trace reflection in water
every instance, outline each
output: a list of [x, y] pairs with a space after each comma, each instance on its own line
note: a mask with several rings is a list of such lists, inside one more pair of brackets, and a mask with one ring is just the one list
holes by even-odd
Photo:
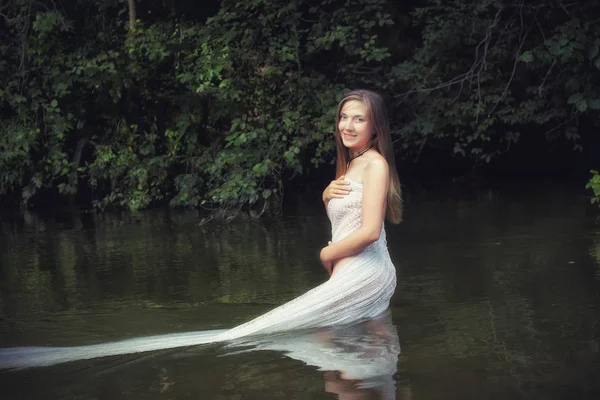
[[[39, 313], [88, 309], [140, 306], [145, 307], [159, 307], [179, 305], [197, 306], [209, 303], [234, 304], [256, 304], [277, 305], [295, 297], [325, 280], [326, 276], [313, 251], [328, 240], [326, 218], [303, 218], [236, 222], [228, 225], [208, 228], [196, 226], [197, 218], [193, 213], [172, 213], [167, 217], [159, 213], [146, 213], [134, 217], [109, 214], [57, 216], [52, 218], [0, 219], [0, 316], [26, 316]], [[15, 338], [3, 338], [11, 344], [26, 344]], [[247, 320], [247, 316], [235, 321], [227, 321], [226, 327]], [[293, 275], [293, 280], [280, 279], [282, 273]]]
[[596, 280], [600, 282], [600, 240], [599, 240], [594, 242], [594, 243], [591, 247], [590, 252], [591, 256], [596, 260], [596, 269], [595, 276]]
[[394, 378], [397, 368], [400, 346], [396, 327], [392, 323], [391, 314], [388, 310], [378, 317], [349, 325], [301, 332], [292, 332], [240, 340], [230, 343], [228, 348], [250, 347], [243, 350], [229, 352], [229, 354], [252, 351], [267, 350], [280, 351], [288, 356], [324, 371], [325, 391], [339, 395], [339, 399], [369, 399], [374, 397], [387, 400], [396, 398], [396, 387]]
[[[405, 223], [388, 229], [388, 245], [398, 272], [398, 289], [391, 303], [395, 321], [401, 330], [403, 350], [396, 375], [397, 398], [524, 399], [600, 399], [600, 315], [600, 234], [598, 225], [586, 210], [588, 201], [569, 191], [532, 188], [524, 191], [483, 193], [457, 199], [445, 192], [426, 198], [409, 197]], [[272, 219], [238, 221], [222, 226], [198, 227], [195, 213], [150, 212], [137, 214], [0, 215], [0, 347], [39, 346], [77, 346], [182, 332], [197, 332], [234, 326], [262, 314], [327, 279], [318, 261], [318, 250], [328, 239], [328, 221], [323, 214]], [[3, 397], [35, 399], [94, 398], [136, 399], [193, 398], [220, 399], [258, 398], [271, 400], [292, 398], [331, 399], [333, 391], [345, 398], [378, 398], [377, 390], [368, 388], [369, 379], [353, 379], [352, 369], [304, 366], [301, 351], [285, 351], [283, 338], [262, 338], [262, 347], [280, 345], [289, 358], [272, 351], [248, 351], [236, 357], [221, 357], [223, 347], [216, 345], [111, 357], [50, 367], [0, 373], [0, 385]], [[338, 330], [320, 332], [318, 346], [335, 346], [348, 341]], [[317, 337], [305, 331], [306, 339], [316, 343]], [[227, 351], [245, 349], [243, 342]], [[366, 339], [353, 339], [349, 342], [363, 344]], [[400, 394], [407, 386], [412, 394]]]

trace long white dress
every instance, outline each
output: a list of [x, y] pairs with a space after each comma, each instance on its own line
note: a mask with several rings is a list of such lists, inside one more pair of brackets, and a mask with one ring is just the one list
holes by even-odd
[[[108, 343], [70, 347], [25, 347], [0, 349], [0, 369], [45, 366], [76, 360], [135, 353], [218, 342], [225, 342], [256, 335], [262, 335], [285, 331], [331, 326], [344, 325], [379, 316], [388, 308], [390, 299], [396, 288], [396, 272], [388, 252], [384, 227], [379, 239], [337, 270], [329, 280], [298, 297], [246, 323], [230, 329], [180, 333], [137, 338]], [[344, 199], [331, 199], [326, 210], [332, 226], [332, 242], [340, 241], [360, 227], [362, 223], [362, 184], [349, 180], [352, 190]]]

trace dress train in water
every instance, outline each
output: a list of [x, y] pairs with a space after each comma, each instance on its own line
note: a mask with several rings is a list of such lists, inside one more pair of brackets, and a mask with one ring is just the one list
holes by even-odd
[[[387, 249], [385, 230], [382, 229], [379, 239], [365, 249], [337, 271], [329, 280], [298, 297], [248, 322], [228, 330], [217, 330], [181, 333], [137, 338], [101, 344], [70, 347], [24, 347], [0, 349], [0, 369], [46, 366], [78, 360], [151, 351], [219, 342], [227, 342], [269, 334], [322, 327], [349, 325], [358, 321], [375, 318], [383, 313], [388, 307], [396, 286], [396, 274]], [[362, 225], [362, 184], [350, 181], [353, 190], [342, 199], [332, 199], [329, 203], [327, 211], [332, 227], [332, 241], [337, 243]]]

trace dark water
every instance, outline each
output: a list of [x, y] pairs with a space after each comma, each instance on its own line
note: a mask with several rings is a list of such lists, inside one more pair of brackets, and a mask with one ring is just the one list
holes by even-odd
[[[405, 223], [387, 228], [390, 251], [398, 270], [398, 287], [390, 308], [393, 332], [402, 349], [395, 372], [386, 383], [398, 399], [600, 399], [600, 230], [594, 210], [583, 197], [562, 188], [530, 189], [479, 192], [457, 198], [446, 192], [414, 197], [407, 202]], [[290, 299], [327, 279], [318, 262], [318, 251], [327, 242], [329, 226], [323, 213], [310, 211], [276, 219], [238, 220], [227, 225], [197, 226], [196, 214], [151, 212], [134, 215], [35, 215], [4, 216], [0, 221], [0, 346], [75, 346], [149, 335], [232, 327]], [[353, 369], [365, 364], [364, 354], [386, 355], [377, 345], [380, 331], [361, 330], [349, 332], [306, 332], [266, 344], [248, 343], [239, 351], [223, 345], [201, 346], [98, 359], [16, 371], [0, 371], [0, 386], [2, 399], [306, 399], [369, 399], [382, 397], [378, 386], [347, 377], [349, 373], [322, 370], [284, 353], [287, 346], [307, 344], [316, 337], [328, 337], [344, 359], [354, 359]]]

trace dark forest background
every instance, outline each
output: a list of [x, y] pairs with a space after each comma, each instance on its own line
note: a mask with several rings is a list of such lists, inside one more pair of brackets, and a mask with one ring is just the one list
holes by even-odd
[[0, 0], [0, 207], [76, 206], [86, 208], [126, 208], [134, 210], [165, 204], [175, 207], [196, 207], [214, 211], [277, 209], [285, 188], [309, 182], [321, 188], [333, 177], [335, 105], [350, 88], [371, 88], [386, 95], [401, 180], [430, 177], [473, 179], [564, 177], [586, 185], [590, 196], [600, 197], [600, 177], [590, 169], [598, 168], [600, 89], [600, 1], [585, 0], [501, 1], [483, 0], [417, 0], [406, 2], [379, 0], [255, 0], [237, 1], [143, 0]]

